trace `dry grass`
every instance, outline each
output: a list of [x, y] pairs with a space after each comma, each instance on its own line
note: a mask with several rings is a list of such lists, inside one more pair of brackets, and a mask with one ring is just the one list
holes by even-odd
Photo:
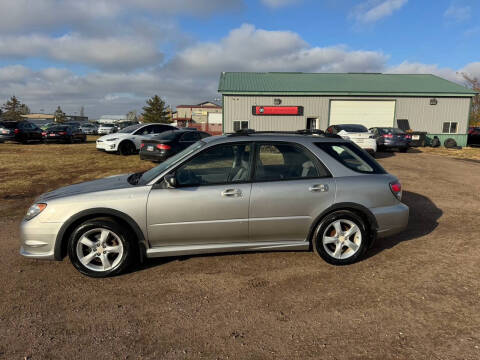
[[480, 147], [465, 147], [459, 150], [455, 149], [448, 149], [443, 147], [435, 148], [427, 147], [422, 148], [414, 148], [424, 153], [432, 154], [450, 157], [459, 159], [476, 160], [480, 160]]
[[87, 143], [79, 144], [32, 144], [24, 145], [12, 143], [0, 144], [0, 216], [18, 215], [24, 212], [32, 199], [42, 193], [62, 186], [118, 174], [136, 172], [146, 170], [154, 166], [152, 163], [140, 160], [138, 155], [129, 156], [127, 157], [100, 152], [95, 149], [95, 137], [89, 135]]

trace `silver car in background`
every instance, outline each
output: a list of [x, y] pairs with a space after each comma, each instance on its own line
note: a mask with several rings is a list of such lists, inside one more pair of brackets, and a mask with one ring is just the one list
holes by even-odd
[[374, 159], [352, 142], [337, 138], [304, 134], [267, 134], [248, 132], [204, 138], [147, 172], [116, 176], [69, 186], [41, 195], [28, 211], [21, 225], [21, 254], [28, 257], [61, 260], [68, 254], [72, 264], [82, 273], [95, 278], [119, 274], [136, 259], [219, 252], [277, 250], [314, 250], [326, 261], [335, 265], [347, 265], [359, 260], [376, 239], [397, 233], [407, 227], [409, 208], [401, 202], [402, 189], [397, 178], [387, 173]]

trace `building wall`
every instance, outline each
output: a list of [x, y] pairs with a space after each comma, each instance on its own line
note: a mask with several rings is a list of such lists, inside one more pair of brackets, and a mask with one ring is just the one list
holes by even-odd
[[195, 107], [191, 107], [185, 108], [177, 108], [177, 118], [192, 118], [195, 122], [200, 123], [206, 123], [208, 119], [208, 113], [222, 113], [222, 108], [217, 108]]
[[[224, 120], [224, 132], [233, 132], [233, 120], [249, 121], [249, 128], [260, 131], [277, 130], [292, 131], [306, 128], [307, 117], [318, 118], [317, 127], [324, 130], [328, 127], [330, 106], [330, 100], [396, 100], [395, 123], [391, 126], [396, 126], [396, 119], [408, 119], [411, 128], [416, 131], [424, 131], [434, 134], [441, 134], [443, 122], [452, 121], [458, 122], [458, 134], [466, 134], [468, 126], [468, 117], [470, 105], [470, 98], [437, 98], [437, 105], [430, 105], [430, 97], [332, 97], [310, 96], [241, 96], [225, 95], [223, 100]], [[281, 106], [304, 106], [304, 112], [303, 116], [260, 116], [252, 115], [252, 105], [274, 105], [274, 99], [282, 99]]]

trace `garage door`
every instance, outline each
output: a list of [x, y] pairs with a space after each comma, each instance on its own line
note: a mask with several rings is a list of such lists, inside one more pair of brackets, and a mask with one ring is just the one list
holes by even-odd
[[381, 101], [339, 100], [332, 100], [330, 105], [330, 125], [341, 124], [362, 124], [368, 128], [375, 127], [390, 127], [394, 126], [395, 101]]

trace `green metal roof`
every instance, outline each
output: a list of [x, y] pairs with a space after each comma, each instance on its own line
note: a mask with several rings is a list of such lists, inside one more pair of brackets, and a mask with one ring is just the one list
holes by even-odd
[[218, 91], [223, 94], [275, 94], [279, 93], [287, 95], [374, 95], [451, 96], [473, 96], [477, 93], [472, 90], [455, 83], [430, 74], [388, 74], [366, 73], [296, 73], [286, 72], [282, 73], [222, 72], [220, 79]]

